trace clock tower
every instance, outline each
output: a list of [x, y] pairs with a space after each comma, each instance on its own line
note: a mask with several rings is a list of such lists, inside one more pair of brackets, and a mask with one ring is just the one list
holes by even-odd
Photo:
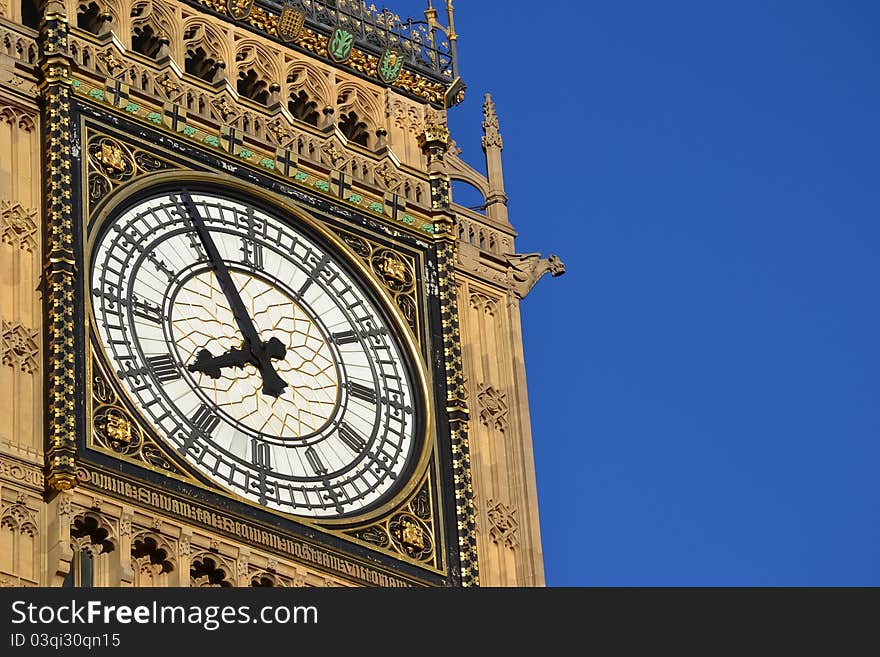
[[[430, 2], [422, 17], [409, 20], [354, 0], [10, 0], [0, 4], [0, 329], [0, 584], [16, 586], [541, 586], [544, 579], [519, 303], [543, 275], [565, 272], [558, 257], [516, 253], [501, 169], [502, 140], [493, 100], [486, 93], [483, 106], [484, 175], [463, 160], [449, 133], [445, 116], [464, 98], [451, 1], [442, 20]], [[454, 182], [474, 186], [484, 199], [479, 212], [455, 202]]]

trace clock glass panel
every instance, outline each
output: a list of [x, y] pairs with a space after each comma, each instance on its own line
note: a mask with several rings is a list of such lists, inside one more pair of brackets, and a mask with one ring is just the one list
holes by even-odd
[[139, 411], [170, 450], [178, 453], [205, 477], [260, 505], [297, 515], [324, 518], [350, 515], [374, 507], [392, 495], [420, 449], [418, 410], [422, 405], [411, 356], [376, 299], [333, 249], [275, 213], [218, 192], [176, 190], [138, 201], [104, 223], [92, 249], [91, 302], [99, 348]]

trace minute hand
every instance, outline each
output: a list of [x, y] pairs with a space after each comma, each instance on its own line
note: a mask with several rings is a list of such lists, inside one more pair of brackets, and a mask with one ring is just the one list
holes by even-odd
[[187, 212], [213, 266], [216, 277], [233, 313], [236, 323], [244, 339], [244, 348], [249, 350], [263, 379], [263, 392], [274, 397], [280, 397], [287, 385], [279, 376], [272, 363], [272, 359], [259, 335], [224, 262], [199, 212], [188, 191], [183, 191], [181, 195]]

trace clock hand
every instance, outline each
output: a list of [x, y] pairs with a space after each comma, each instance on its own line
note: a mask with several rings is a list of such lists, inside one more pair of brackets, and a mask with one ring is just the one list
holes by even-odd
[[[286, 351], [279, 339], [273, 338], [267, 342], [261, 341], [259, 335], [224, 262], [203, 220], [188, 191], [183, 190], [180, 195], [184, 202], [186, 210], [213, 267], [222, 291], [232, 311], [237, 325], [244, 339], [242, 350], [252, 356], [241, 363], [250, 362], [256, 366], [263, 380], [263, 393], [277, 398], [283, 393], [287, 385], [277, 372], [272, 362], [272, 358], [284, 358]], [[224, 366], [218, 363], [209, 366], [212, 372]], [[190, 368], [198, 366], [198, 359]], [[237, 365], [237, 362], [231, 362], [230, 365]], [[207, 357], [212, 358], [209, 351]], [[189, 371], [205, 371], [199, 369]]]
[[[222, 368], [229, 367], [243, 368], [247, 364], [252, 364], [259, 367], [259, 362], [248, 347], [232, 348], [223, 354], [215, 356], [207, 349], [202, 349], [198, 352], [196, 360], [186, 368], [192, 372], [201, 372], [207, 374], [215, 379], [220, 378]], [[270, 358], [284, 358], [286, 351], [284, 345], [278, 338], [272, 337], [264, 346], [266, 352]]]

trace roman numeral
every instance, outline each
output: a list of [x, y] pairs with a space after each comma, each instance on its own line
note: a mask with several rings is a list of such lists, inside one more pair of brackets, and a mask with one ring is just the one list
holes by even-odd
[[199, 240], [198, 235], [194, 232], [188, 232], [187, 235], [189, 239], [189, 246], [196, 252], [199, 261], [207, 260], [207, 258], [202, 245]]
[[132, 313], [137, 316], [152, 322], [159, 324], [161, 324], [163, 319], [162, 310], [160, 306], [154, 305], [133, 297], [131, 307]]
[[322, 462], [318, 454], [312, 445], [305, 450], [306, 459], [313, 471], [318, 475], [322, 476], [327, 473], [327, 468]]
[[256, 468], [267, 470], [271, 469], [271, 454], [269, 444], [261, 441], [256, 438], [252, 438], [252, 462]]
[[221, 420], [213, 414], [207, 404], [202, 403], [193, 416], [191, 421], [194, 426], [205, 434], [211, 436]]
[[358, 398], [370, 403], [376, 403], [376, 394], [375, 390], [361, 384], [353, 382], [349, 382], [348, 385], [349, 394], [354, 397]]
[[337, 345], [341, 346], [346, 344], [358, 342], [358, 336], [356, 332], [352, 330], [336, 333], [332, 335], [333, 340]]
[[147, 363], [156, 378], [159, 382], [164, 383], [175, 380], [180, 379], [182, 375], [171, 355], [165, 354], [146, 358]]
[[366, 441], [351, 429], [345, 422], [340, 424], [338, 431], [340, 439], [354, 452], [358, 453], [362, 452], [366, 445]]
[[248, 239], [243, 238], [241, 251], [243, 255], [243, 260], [244, 264], [248, 265], [261, 270], [264, 268], [263, 252], [263, 246]]
[[314, 263], [316, 264], [308, 275], [309, 277], [298, 292], [298, 293], [301, 298], [311, 285], [314, 282], [318, 280], [325, 269], [329, 261], [328, 255], [324, 255]]

